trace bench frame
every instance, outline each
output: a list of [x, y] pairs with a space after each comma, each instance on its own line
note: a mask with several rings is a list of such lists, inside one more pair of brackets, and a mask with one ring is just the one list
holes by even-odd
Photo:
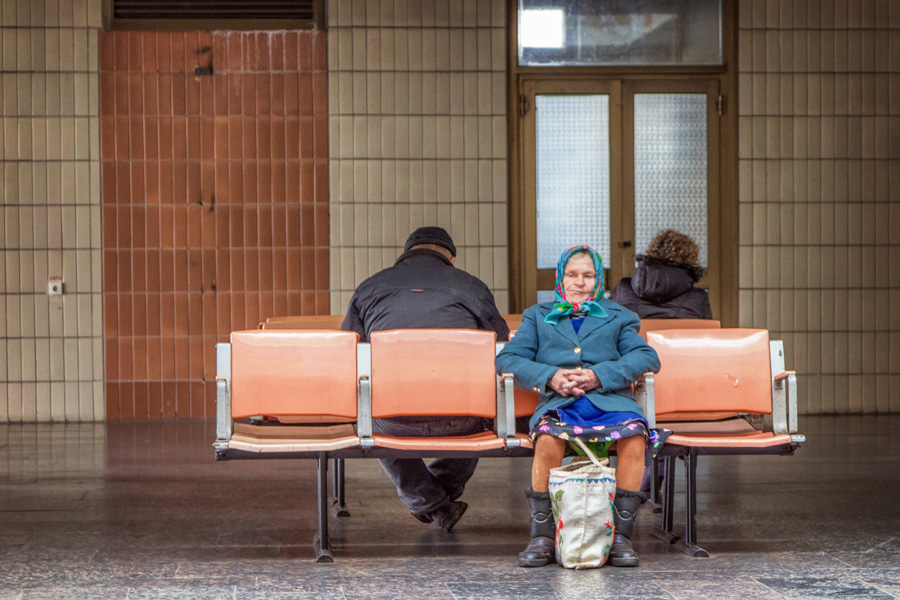
[[[521, 446], [521, 440], [515, 436], [515, 407], [512, 376], [497, 377], [495, 434], [505, 442], [502, 448], [478, 451], [442, 450], [406, 450], [376, 447], [373, 435], [371, 380], [371, 347], [369, 343], [357, 343], [357, 398], [358, 408], [356, 426], [359, 444], [354, 447], [330, 450], [318, 449], [291, 451], [253, 451], [231, 447], [229, 443], [234, 433], [234, 422], [231, 415], [231, 343], [216, 344], [217, 365], [216, 387], [217, 393], [217, 415], [216, 440], [213, 444], [216, 461], [247, 459], [315, 459], [317, 463], [317, 532], [313, 540], [317, 562], [334, 562], [328, 531], [328, 513], [338, 518], [351, 516], [345, 504], [344, 459], [352, 458], [497, 457], [529, 457], [533, 455], [532, 449]], [[332, 497], [328, 492], [328, 459], [333, 460]], [[265, 419], [250, 419], [261, 427], [267, 426]], [[497, 353], [503, 347], [502, 341], [495, 346]]]
[[[483, 451], [402, 450], [376, 447], [372, 436], [371, 375], [371, 346], [367, 343], [357, 343], [357, 415], [356, 428], [359, 444], [349, 448], [288, 451], [253, 451], [231, 447], [229, 443], [235, 431], [231, 412], [231, 343], [216, 344], [217, 366], [217, 415], [216, 440], [213, 444], [216, 461], [247, 459], [315, 459], [317, 463], [317, 531], [313, 541], [317, 563], [328, 563], [334, 560], [328, 532], [328, 514], [338, 517], [350, 517], [345, 504], [344, 460], [348, 458], [499, 457], [532, 457], [534, 450], [515, 433], [516, 410], [512, 375], [497, 377], [496, 389], [497, 409], [494, 433], [504, 441], [504, 447]], [[665, 483], [661, 500], [657, 484], [652, 486], [653, 503], [662, 502], [662, 524], [653, 531], [653, 535], [695, 557], [708, 557], [709, 553], [697, 545], [696, 513], [697, 509], [696, 465], [699, 455], [791, 454], [806, 438], [797, 433], [797, 375], [784, 369], [784, 350], [782, 341], [769, 341], [772, 370], [772, 412], [761, 419], [763, 430], [790, 434], [791, 442], [787, 445], [759, 448], [691, 447], [664, 445], [659, 457], [665, 468]], [[675, 481], [675, 459], [681, 459], [685, 466], [685, 533], [682, 537], [673, 532]], [[636, 398], [644, 410], [651, 428], [656, 426], [654, 395], [655, 381], [652, 373], [647, 373], [635, 384]], [[328, 458], [333, 460], [332, 498], [328, 491]], [[266, 427], [265, 420], [252, 420], [262, 427]], [[504, 343], [499, 342], [496, 348], [498, 353]], [[654, 462], [654, 481], [657, 470]]]
[[[761, 417], [761, 431], [768, 431], [777, 435], [790, 434], [790, 441], [784, 444], [757, 448], [748, 447], [686, 446], [665, 444], [653, 464], [651, 492], [654, 505], [661, 501], [662, 522], [660, 527], [653, 527], [653, 535], [668, 544], [674, 544], [678, 549], [692, 557], [709, 557], [709, 553], [697, 544], [697, 483], [696, 478], [698, 457], [702, 455], [791, 455], [806, 439], [804, 435], [798, 433], [797, 384], [795, 371], [785, 371], [784, 346], [781, 340], [769, 340], [769, 350], [772, 378], [772, 412], [764, 415], [742, 415], [746, 418]], [[651, 428], [656, 427], [655, 387], [654, 373], [647, 373], [636, 384], [636, 399], [644, 410]], [[683, 460], [685, 475], [684, 536], [674, 533], [675, 459]], [[658, 460], [665, 466], [664, 487], [660, 500], [657, 476]]]

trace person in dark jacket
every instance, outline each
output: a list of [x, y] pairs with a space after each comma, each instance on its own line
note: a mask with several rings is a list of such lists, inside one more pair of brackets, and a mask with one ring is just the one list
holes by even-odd
[[[394, 265], [372, 276], [359, 285], [350, 301], [341, 329], [359, 333], [361, 342], [367, 342], [371, 332], [394, 329], [431, 328], [464, 328], [496, 331], [498, 341], [507, 341], [510, 329], [499, 313], [489, 288], [479, 279], [454, 267], [456, 248], [449, 234], [443, 228], [430, 226], [417, 228], [406, 241], [403, 252]], [[439, 458], [426, 465], [421, 458], [405, 459], [380, 459], [381, 465], [397, 488], [399, 497], [417, 519], [424, 523], [433, 523], [450, 533], [468, 507], [467, 503], [458, 500], [477, 465], [479, 459]], [[487, 426], [484, 419], [477, 417], [423, 417], [377, 418], [373, 424], [374, 431], [382, 434], [407, 437], [430, 436], [462, 436], [483, 432]]]
[[[634, 277], [622, 279], [611, 293], [609, 299], [637, 313], [640, 318], [679, 319], [713, 319], [707, 291], [692, 286], [702, 277], [703, 271], [699, 262], [699, 246], [692, 237], [671, 229], [665, 229], [658, 232], [649, 244], [645, 255], [639, 256]], [[647, 466], [641, 484], [641, 491], [649, 492], [651, 487], [652, 467]], [[661, 482], [663, 477], [663, 464], [658, 464], [656, 481]]]
[[610, 294], [609, 299], [635, 312], [642, 318], [688, 318], [713, 319], [707, 291], [693, 286], [704, 274], [699, 262], [699, 247], [692, 237], [671, 229], [666, 229], [657, 233], [649, 245], [645, 255], [639, 256], [634, 277], [622, 279]]

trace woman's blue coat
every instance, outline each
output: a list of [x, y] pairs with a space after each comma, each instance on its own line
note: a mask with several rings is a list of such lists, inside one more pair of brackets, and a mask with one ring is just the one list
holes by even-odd
[[545, 322], [544, 318], [553, 308], [553, 301], [532, 306], [524, 312], [521, 324], [514, 336], [499, 353], [495, 363], [498, 373], [513, 373], [517, 387], [533, 390], [540, 393], [539, 404], [530, 422], [530, 427], [534, 427], [544, 412], [569, 405], [575, 401], [575, 397], [563, 397], [547, 385], [558, 368], [572, 369], [579, 366], [593, 369], [602, 387], [591, 391], [585, 396], [598, 408], [607, 412], [631, 411], [640, 414], [644, 413], [635, 401], [631, 386], [643, 374], [650, 371], [657, 372], [660, 366], [658, 355], [639, 335], [640, 320], [635, 313], [606, 299], [600, 299], [599, 304], [608, 314], [603, 318], [587, 316], [576, 334], [570, 317], [562, 317], [557, 325]]

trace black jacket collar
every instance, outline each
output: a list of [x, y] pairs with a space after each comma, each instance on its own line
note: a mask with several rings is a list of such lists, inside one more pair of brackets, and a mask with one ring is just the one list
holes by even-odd
[[439, 259], [449, 266], [453, 266], [453, 263], [443, 254], [437, 251], [425, 248], [420, 248], [407, 251], [400, 255], [394, 264], [398, 265], [402, 262], [419, 257], [433, 257]]

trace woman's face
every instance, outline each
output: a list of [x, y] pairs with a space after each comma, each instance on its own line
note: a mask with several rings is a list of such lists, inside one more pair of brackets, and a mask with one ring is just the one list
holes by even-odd
[[571, 257], [566, 264], [564, 272], [563, 284], [566, 300], [571, 304], [579, 304], [587, 300], [593, 291], [596, 280], [596, 272], [592, 258], [585, 254], [579, 254]]

